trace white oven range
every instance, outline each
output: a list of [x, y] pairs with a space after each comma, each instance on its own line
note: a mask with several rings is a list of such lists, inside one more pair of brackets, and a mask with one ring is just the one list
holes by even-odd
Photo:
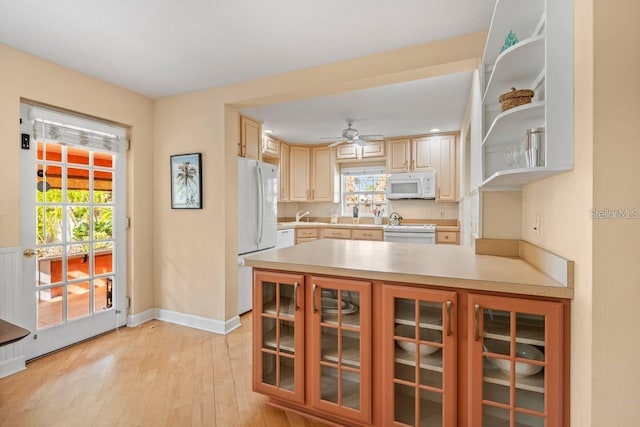
[[429, 244], [435, 244], [435, 236], [436, 226], [433, 224], [414, 224], [410, 225], [387, 225], [383, 227], [384, 233], [384, 241], [397, 242], [403, 242]]

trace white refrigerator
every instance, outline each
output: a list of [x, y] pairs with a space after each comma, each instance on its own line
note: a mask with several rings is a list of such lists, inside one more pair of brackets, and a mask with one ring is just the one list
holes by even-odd
[[238, 311], [240, 315], [252, 308], [252, 272], [250, 267], [244, 267], [244, 257], [262, 251], [275, 248], [277, 239], [277, 214], [278, 188], [278, 170], [276, 166], [264, 162], [238, 157], [238, 267]]

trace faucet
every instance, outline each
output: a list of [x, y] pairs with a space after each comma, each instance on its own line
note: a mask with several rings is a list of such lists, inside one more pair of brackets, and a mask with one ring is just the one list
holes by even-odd
[[309, 215], [309, 211], [300, 211], [296, 213], [296, 222], [298, 222], [304, 217]]

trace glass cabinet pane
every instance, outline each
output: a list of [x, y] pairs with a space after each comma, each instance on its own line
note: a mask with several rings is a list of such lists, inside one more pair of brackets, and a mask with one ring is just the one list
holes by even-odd
[[442, 426], [443, 420], [443, 331], [443, 303], [405, 298], [394, 298], [394, 391], [394, 406], [395, 420], [404, 424], [415, 426]]
[[255, 308], [254, 331], [260, 334], [261, 342], [261, 347], [254, 350], [254, 362], [261, 364], [261, 370], [260, 387], [269, 386], [262, 389], [279, 396], [285, 396], [301, 400], [303, 397], [301, 384], [296, 388], [296, 379], [300, 374], [302, 361], [297, 360], [297, 342], [301, 337], [296, 338], [303, 331], [303, 323], [302, 310], [295, 308], [299, 304], [296, 293], [300, 289], [295, 283], [302, 283], [302, 277], [284, 274], [265, 274], [264, 280], [256, 274], [255, 290], [256, 296], [263, 306]]
[[[483, 369], [482, 400], [488, 404], [484, 406], [483, 420], [487, 418], [487, 425], [501, 425], [504, 421], [508, 426], [512, 421], [517, 425], [527, 426], [544, 425], [545, 401], [545, 378], [544, 374], [545, 358], [545, 316], [514, 311], [496, 310], [484, 307], [482, 316], [483, 324], [482, 339], [483, 359]], [[522, 409], [536, 412], [532, 415], [518, 412]]]

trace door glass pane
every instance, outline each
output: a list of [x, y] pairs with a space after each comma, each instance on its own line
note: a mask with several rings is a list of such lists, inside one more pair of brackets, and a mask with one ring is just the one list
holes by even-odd
[[60, 282], [62, 278], [62, 246], [49, 246], [38, 249], [37, 254], [36, 272], [37, 278], [37, 285], [40, 286]]
[[111, 239], [113, 236], [112, 231], [113, 233], [113, 208], [104, 206], [102, 207], [95, 207], [93, 211], [94, 213], [94, 239], [97, 240]]
[[483, 409], [482, 424], [483, 427], [510, 427], [510, 411], [500, 408], [494, 407], [487, 405], [483, 405]]
[[69, 206], [67, 212], [67, 225], [69, 236], [69, 240], [75, 242], [85, 241], [89, 240], [90, 234], [90, 208], [86, 206]]
[[43, 201], [51, 203], [58, 203], [62, 202], [62, 167], [57, 165], [47, 165], [45, 168], [44, 182], [41, 186], [43, 188], [38, 187], [38, 191], [45, 197], [38, 197], [38, 201]]
[[113, 242], [102, 242], [94, 244], [94, 267], [95, 275], [99, 275], [103, 274], [112, 273], [114, 270]]
[[71, 320], [90, 315], [90, 286], [89, 282], [77, 282], [67, 285], [67, 319]]
[[338, 379], [339, 377], [337, 368], [330, 367], [326, 366], [321, 366], [321, 399], [327, 401], [335, 403], [339, 403], [338, 386]]
[[320, 340], [321, 356], [322, 360], [338, 364], [339, 355], [338, 340], [338, 331], [336, 328], [326, 327], [321, 327], [321, 336]]
[[415, 388], [406, 386], [406, 385], [396, 383], [394, 386], [394, 420], [411, 426], [415, 426], [415, 414], [416, 410], [415, 403]]
[[293, 355], [295, 350], [294, 341], [294, 330], [295, 326], [293, 321], [284, 320], [280, 319], [280, 336], [278, 348], [281, 352], [284, 352]]
[[90, 152], [86, 150], [79, 148], [71, 147], [67, 147], [67, 162], [70, 163], [84, 165], [90, 165]]
[[262, 359], [263, 376], [262, 381], [263, 383], [275, 386], [276, 384], [276, 357], [274, 354], [263, 352], [262, 355], [263, 361]]
[[443, 419], [443, 411], [442, 394], [425, 390], [420, 390], [420, 415], [419, 413], [420, 421], [419, 426], [424, 427], [441, 427]]
[[113, 304], [113, 299], [114, 277], [107, 277], [105, 278], [94, 279], [94, 311], [99, 312], [106, 309], [111, 308]]
[[276, 314], [276, 287], [275, 283], [271, 282], [262, 282], [262, 288], [263, 302], [262, 300], [263, 313], [266, 313], [274, 315]]
[[37, 292], [38, 296], [38, 304], [37, 315], [38, 329], [61, 324], [63, 320], [63, 296], [63, 286], [40, 290]]
[[107, 153], [103, 153], [96, 150], [93, 154], [93, 162], [95, 166], [110, 168], [114, 167], [113, 166], [113, 155]]
[[89, 196], [89, 169], [81, 168], [67, 167], [67, 202], [72, 203], [88, 203], [90, 199]]
[[500, 384], [495, 384], [497, 383], [487, 381], [486, 376], [483, 385], [483, 400], [501, 403], [506, 405], [510, 405], [510, 389], [508, 380], [501, 381]]
[[342, 387], [342, 405], [348, 407], [358, 410], [360, 409], [360, 374], [356, 372], [351, 372], [343, 370], [341, 371], [342, 379], [341, 383]]
[[91, 274], [90, 268], [89, 245], [71, 245], [68, 247], [67, 266], [67, 280], [72, 280], [87, 277]]
[[106, 171], [93, 171], [94, 180], [93, 178], [94, 186], [94, 195], [93, 200], [95, 204], [109, 204], [113, 203], [112, 191], [113, 185], [113, 173]]
[[48, 207], [39, 207], [38, 211], [42, 210], [43, 214], [40, 218], [42, 222], [38, 224], [38, 228], [42, 230], [41, 235], [44, 236], [44, 240], [38, 243], [60, 243], [62, 238], [62, 219], [63, 221], [62, 213], [63, 211], [61, 206], [50, 206]]
[[281, 354], [279, 357], [280, 363], [280, 376], [279, 387], [293, 392], [295, 387], [294, 376], [294, 359]]
[[279, 284], [280, 299], [279, 312], [280, 315], [284, 315], [293, 316], [295, 311], [294, 302], [294, 286], [287, 284]]
[[276, 319], [269, 317], [262, 317], [263, 329], [263, 348], [266, 348], [274, 350], [278, 348], [277, 338]]
[[520, 413], [516, 413], [516, 418], [515, 416], [517, 426], [536, 427], [544, 427], [545, 423], [544, 422], [544, 418], [527, 414]]
[[358, 369], [360, 366], [360, 336], [359, 332], [345, 330], [341, 330], [341, 363]]
[[443, 322], [442, 317], [443, 309], [441, 303], [435, 302], [419, 301], [419, 311], [420, 327], [428, 327], [432, 329], [439, 330], [441, 331]]

